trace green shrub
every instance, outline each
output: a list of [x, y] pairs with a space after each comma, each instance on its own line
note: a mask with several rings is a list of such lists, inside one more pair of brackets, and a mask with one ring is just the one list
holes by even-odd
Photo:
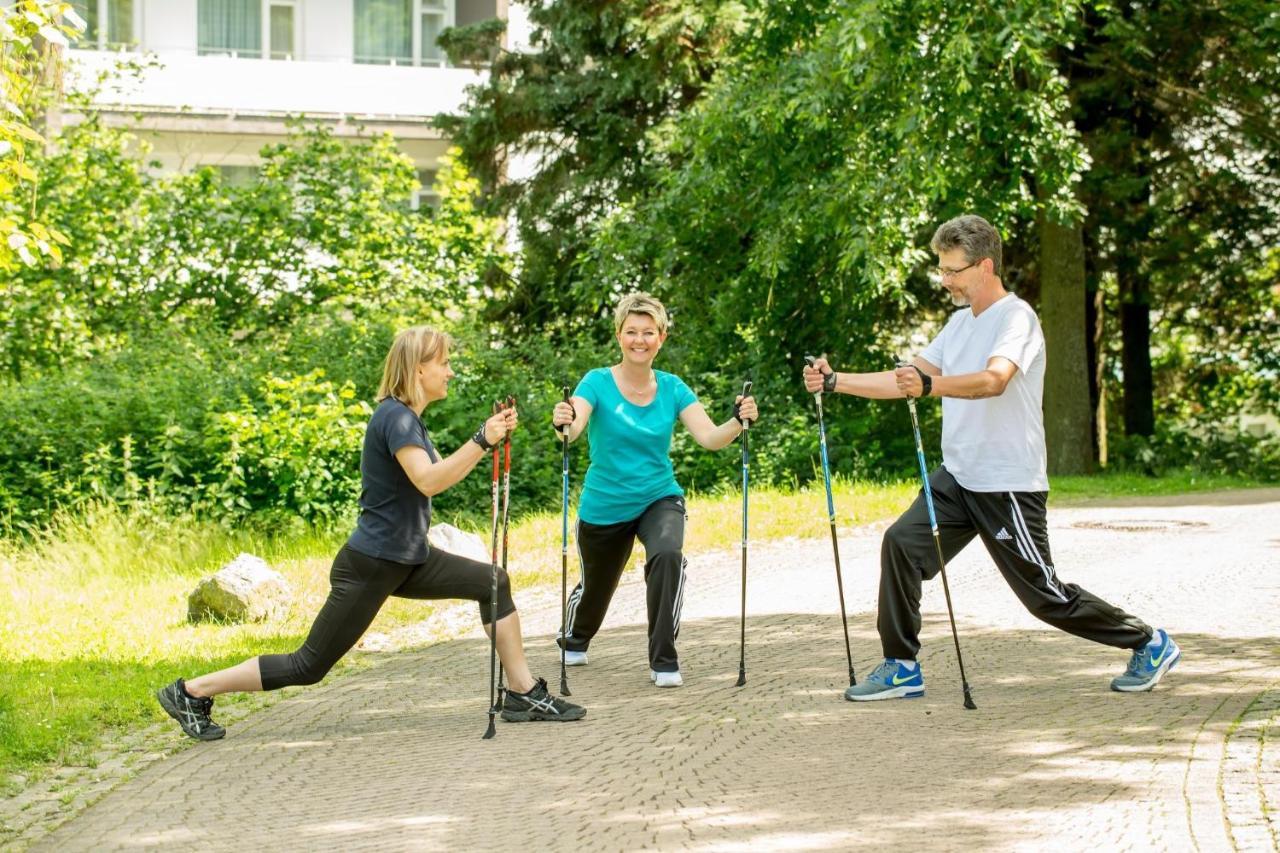
[[205, 451], [213, 458], [205, 493], [216, 514], [236, 519], [252, 513], [278, 515], [320, 525], [348, 516], [360, 490], [359, 460], [365, 425], [372, 410], [368, 403], [358, 399], [350, 381], [338, 387], [325, 380], [323, 370], [317, 369], [299, 377], [266, 377], [260, 403], [244, 398], [237, 409], [212, 415]]
[[199, 328], [160, 327], [143, 343], [88, 362], [0, 386], [0, 429], [6, 440], [0, 444], [0, 477], [7, 511], [0, 523], [12, 529], [41, 525], [55, 509], [97, 499], [128, 501], [151, 495], [175, 495], [191, 488], [200, 474], [199, 441], [209, 412], [218, 410], [252, 387], [252, 364], [236, 356], [234, 348]]
[[1159, 423], [1155, 437], [1127, 436], [1112, 443], [1107, 466], [1120, 471], [1140, 472], [1154, 477], [1180, 470], [1198, 471], [1207, 474], [1239, 476], [1266, 482], [1280, 481], [1280, 437], [1261, 438], [1242, 432], [1234, 422], [1216, 422], [1204, 420], [1176, 424]]

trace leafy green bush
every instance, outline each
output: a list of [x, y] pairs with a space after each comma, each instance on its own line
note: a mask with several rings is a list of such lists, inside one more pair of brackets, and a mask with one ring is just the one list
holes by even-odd
[[260, 404], [244, 398], [237, 409], [212, 415], [205, 451], [213, 458], [204, 492], [216, 514], [235, 519], [253, 513], [282, 516], [313, 524], [325, 524], [349, 515], [360, 488], [359, 459], [365, 424], [372, 410], [369, 404], [357, 399], [351, 382], [338, 387], [325, 380], [323, 370], [316, 369], [305, 375], [286, 378], [267, 376]]
[[1234, 422], [1199, 420], [1173, 424], [1160, 423], [1154, 437], [1132, 436], [1124, 437], [1112, 443], [1107, 467], [1122, 471], [1136, 471], [1155, 477], [1179, 470], [1190, 470], [1211, 474], [1248, 477], [1263, 481], [1280, 481], [1280, 439], [1274, 436], [1262, 438], [1242, 432]]
[[0, 384], [0, 428], [7, 439], [0, 446], [0, 480], [6, 511], [1, 523], [12, 528], [42, 525], [54, 509], [97, 499], [129, 502], [149, 496], [174, 495], [194, 485], [199, 474], [200, 440], [209, 411], [217, 411], [252, 387], [253, 365], [235, 356], [235, 349], [220, 338], [194, 326], [158, 328], [145, 344], [17, 383]]

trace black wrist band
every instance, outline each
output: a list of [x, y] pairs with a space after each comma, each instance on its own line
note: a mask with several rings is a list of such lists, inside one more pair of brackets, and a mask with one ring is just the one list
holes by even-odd
[[741, 402], [735, 402], [733, 406], [732, 417], [745, 427], [745, 421], [741, 415]]
[[494, 446], [487, 439], [485, 432], [485, 424], [483, 423], [471, 438], [482, 450], [487, 451], [492, 450]]
[[835, 370], [829, 373], [823, 374], [823, 393], [834, 393], [836, 386], [836, 375]]
[[931, 395], [932, 383], [932, 377], [924, 372], [917, 366], [913, 364], [912, 366], [921, 378], [922, 386], [922, 397], [927, 397]]

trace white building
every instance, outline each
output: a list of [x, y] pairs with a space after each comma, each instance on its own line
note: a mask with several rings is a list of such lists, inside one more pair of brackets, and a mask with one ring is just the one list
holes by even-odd
[[252, 170], [262, 146], [284, 140], [286, 118], [300, 115], [329, 124], [340, 135], [390, 131], [417, 165], [423, 185], [430, 188], [437, 162], [449, 144], [429, 121], [462, 105], [465, 86], [482, 80], [483, 71], [450, 67], [435, 38], [446, 27], [508, 16], [508, 0], [82, 0], [73, 4], [89, 25], [83, 38], [71, 52], [70, 86], [85, 86], [103, 69], [132, 54], [154, 56], [160, 66], [146, 71], [141, 81], [103, 88], [95, 102], [111, 121], [129, 124], [154, 147], [152, 156], [169, 172], [213, 164], [235, 181]]

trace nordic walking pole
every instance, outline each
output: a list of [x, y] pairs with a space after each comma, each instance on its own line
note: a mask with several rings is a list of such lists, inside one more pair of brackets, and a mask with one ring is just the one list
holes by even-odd
[[[738, 679], [736, 685], [740, 687], [746, 685], [745, 658], [745, 627], [746, 605], [748, 537], [748, 470], [749, 458], [748, 441], [750, 421], [743, 418], [742, 423], [743, 429], [741, 437], [742, 495], [742, 556], [740, 646], [740, 662]], [[741, 396], [744, 400], [751, 395], [752, 381], [745, 381]]]
[[[568, 426], [563, 424], [560, 428], [562, 448], [562, 621], [560, 634], [561, 638], [561, 656], [560, 693], [563, 697], [572, 695], [567, 682], [566, 657], [567, 641], [567, 573], [569, 474], [569, 444], [567, 432]], [[570, 403], [570, 390], [568, 385], [563, 385], [562, 390], [563, 402]]]
[[[508, 566], [508, 545], [511, 451], [511, 435], [509, 431], [504, 437], [503, 446], [504, 457], [503, 470], [502, 501], [502, 544], [501, 565], [505, 574]], [[504, 678], [504, 669], [500, 660], [498, 666], [497, 696], [498, 710], [502, 709], [505, 697]], [[505, 405], [501, 405], [500, 409], [515, 409], [515, 396], [508, 396]], [[494, 634], [496, 635], [496, 622]]]
[[[491, 515], [491, 608], [490, 634], [491, 638], [490, 661], [490, 702], [488, 727], [482, 739], [492, 739], [495, 735], [495, 716], [497, 712], [496, 691], [496, 641], [497, 623], [498, 519], [499, 447], [494, 446], [492, 450]], [[498, 408], [496, 402], [492, 412], [497, 413]]]
[[[963, 707], [969, 710], [976, 709], [965, 673], [945, 568], [945, 564], [933, 502], [931, 489], [922, 444], [921, 434], [918, 422], [915, 398], [908, 396], [907, 401], [912, 423], [914, 437], [926, 504], [941, 575], [954, 644], [956, 649], [964, 696]], [[899, 362], [898, 367], [912, 367], [909, 363]]]
[[[822, 390], [814, 394], [819, 424], [820, 450], [830, 527], [833, 545], [834, 558], [847, 658], [850, 687], [856, 684], [849, 637], [842, 578], [831, 478], [822, 404]], [[816, 359], [812, 356], [805, 356], [805, 363], [812, 368]]]

